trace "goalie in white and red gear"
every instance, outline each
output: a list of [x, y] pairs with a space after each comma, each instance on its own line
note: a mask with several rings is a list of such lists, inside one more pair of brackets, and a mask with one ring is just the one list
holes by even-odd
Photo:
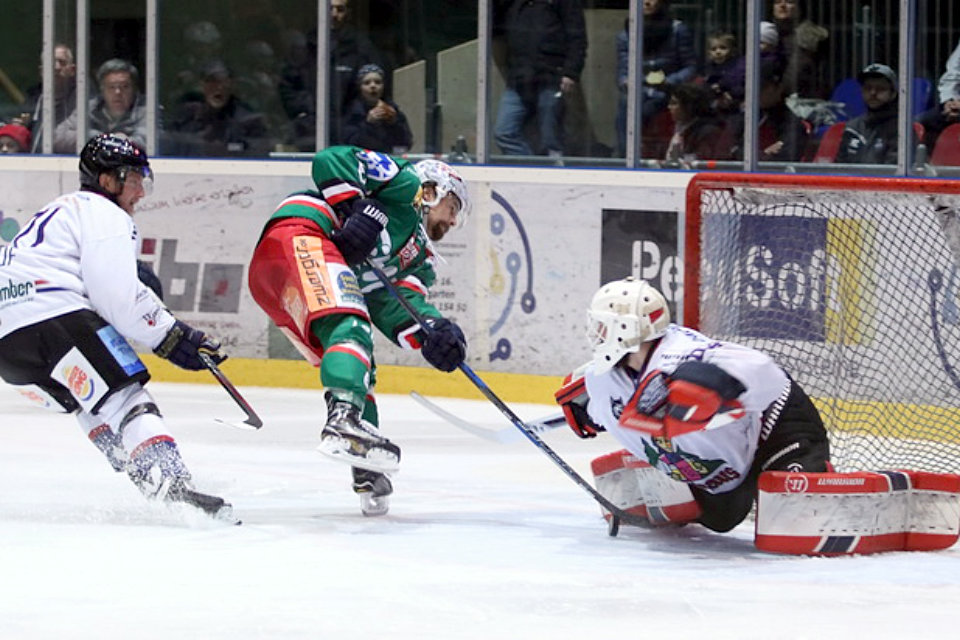
[[765, 353], [737, 344], [713, 339], [691, 329], [672, 324], [664, 297], [646, 282], [629, 278], [604, 285], [595, 295], [588, 311], [588, 335], [595, 359], [566, 378], [556, 397], [576, 434], [589, 438], [606, 429], [626, 448], [592, 461], [598, 491], [615, 505], [656, 525], [696, 521], [717, 532], [729, 531], [749, 514], [759, 490], [755, 545], [762, 550], [785, 553], [830, 555], [895, 550], [927, 550], [951, 547], [960, 535], [960, 475], [905, 471], [831, 473], [827, 435], [819, 413], [802, 388]]
[[[682, 509], [683, 516], [716, 531], [728, 531], [740, 523], [752, 508], [761, 470], [824, 471], [828, 469], [828, 438], [817, 410], [800, 387], [767, 355], [744, 346], [716, 340], [670, 322], [670, 314], [663, 296], [645, 281], [628, 278], [603, 285], [594, 296], [589, 309], [587, 335], [595, 356], [577, 384], [574, 375], [557, 397], [566, 412], [575, 413], [572, 404], [586, 407], [587, 420], [579, 420], [580, 429], [601, 427], [610, 432], [632, 456], [672, 481], [686, 484], [699, 510]], [[642, 465], [623, 463], [623, 469], [633, 469], [645, 503], [657, 489]], [[684, 504], [683, 497], [672, 496], [669, 504]]]

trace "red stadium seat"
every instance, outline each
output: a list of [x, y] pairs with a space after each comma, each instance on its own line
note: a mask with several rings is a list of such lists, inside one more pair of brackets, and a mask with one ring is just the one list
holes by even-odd
[[953, 124], [944, 129], [937, 139], [929, 162], [934, 165], [947, 166], [960, 166], [960, 124]]

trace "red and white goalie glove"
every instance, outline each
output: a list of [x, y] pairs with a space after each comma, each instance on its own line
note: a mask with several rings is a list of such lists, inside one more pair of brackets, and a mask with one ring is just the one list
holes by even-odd
[[588, 365], [584, 365], [565, 377], [562, 386], [555, 394], [556, 401], [561, 407], [567, 423], [577, 436], [581, 438], [593, 438], [600, 432], [605, 431], [604, 427], [595, 423], [590, 417], [587, 408], [589, 398], [585, 386], [584, 373]]

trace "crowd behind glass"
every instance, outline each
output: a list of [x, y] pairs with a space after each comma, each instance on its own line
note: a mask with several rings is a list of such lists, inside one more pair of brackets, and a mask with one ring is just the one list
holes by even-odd
[[[451, 161], [580, 166], [634, 166], [696, 169], [743, 168], [746, 157], [769, 169], [894, 173], [903, 147], [909, 172], [937, 173], [936, 167], [960, 166], [960, 12], [950, 0], [870, 0], [835, 3], [824, 0], [762, 0], [749, 12], [747, 2], [655, 0], [609, 2], [496, 0], [480, 3], [427, 0], [415, 4], [370, 0], [263, 0], [258, 3], [146, 1], [141, 8], [106, 0], [47, 0], [53, 7], [53, 36], [44, 37], [42, 7], [23, 9], [26, 41], [0, 46], [0, 153], [76, 153], [79, 135], [120, 130], [162, 156], [269, 158], [311, 152], [328, 144], [353, 144], [391, 153], [447, 154]], [[93, 31], [87, 56], [76, 55], [77, 20], [86, 14], [92, 25], [111, 25], [108, 39]], [[421, 77], [423, 99], [400, 105], [393, 97]], [[324, 95], [318, 95], [318, 48], [327, 46], [326, 73]], [[441, 99], [442, 86], [460, 80], [467, 89], [461, 97]], [[472, 53], [458, 66], [439, 61], [462, 46]], [[156, 27], [156, 52], [146, 51], [151, 20]], [[899, 30], [906, 23], [915, 29], [907, 40]], [[110, 21], [121, 4], [129, 15]], [[911, 109], [907, 121], [898, 116], [904, 103]], [[909, 23], [902, 20], [905, 5], [914, 13]], [[484, 94], [470, 94], [479, 77]], [[53, 108], [44, 108], [43, 95], [53, 96]], [[43, 77], [52, 78], [52, 90], [43, 91]], [[156, 79], [146, 77], [144, 67], [156, 68]], [[78, 102], [78, 85], [88, 95]], [[46, 41], [53, 55], [41, 55]], [[487, 54], [485, 69], [475, 61]]]

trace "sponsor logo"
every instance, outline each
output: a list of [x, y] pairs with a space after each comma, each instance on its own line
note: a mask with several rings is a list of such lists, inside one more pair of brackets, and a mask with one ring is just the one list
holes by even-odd
[[[658, 468], [675, 480], [688, 483], [699, 483], [727, 465], [723, 460], [706, 460], [684, 451], [667, 438], [653, 437], [651, 443], [644, 441], [645, 454], [650, 465]], [[725, 478], [718, 484], [722, 484], [734, 478]], [[727, 469], [736, 474], [735, 470]]]
[[5, 284], [0, 286], [0, 302], [11, 302], [23, 298], [31, 296], [36, 289], [36, 284], [33, 282], [16, 282], [11, 279]]
[[786, 493], [805, 493], [809, 487], [809, 482], [807, 477], [803, 475], [789, 475], [784, 481], [784, 489]]
[[76, 365], [67, 365], [62, 371], [63, 376], [69, 390], [80, 402], [85, 402], [93, 397], [95, 390], [93, 382], [85, 371]]
[[147, 325], [151, 327], [156, 326], [161, 311], [158, 307], [150, 312], [142, 316]]
[[734, 469], [728, 467], [721, 470], [714, 476], [700, 485], [711, 490], [716, 489], [729, 482], [735, 481], [741, 477], [741, 474]]
[[[314, 303], [320, 308], [330, 307], [332, 303], [331, 296], [323, 276], [322, 271], [325, 264], [322, 260], [322, 253], [313, 251], [308, 237], [301, 236], [294, 239], [294, 245], [295, 253], [301, 275], [301, 279], [306, 292], [310, 294]], [[319, 253], [321, 261], [316, 258]], [[310, 307], [315, 308], [311, 303]]]
[[420, 254], [420, 249], [417, 243], [417, 234], [414, 234], [404, 246], [400, 250], [397, 255], [399, 261], [400, 269], [403, 270], [409, 267], [417, 258]]
[[619, 420], [623, 412], [624, 408], [624, 403], [623, 399], [618, 397], [616, 398], [611, 397], [611, 411], [613, 416]]
[[337, 285], [341, 294], [341, 298], [343, 302], [358, 305], [364, 304], [364, 299], [355, 275], [352, 271], [346, 270], [341, 272], [337, 276]]

